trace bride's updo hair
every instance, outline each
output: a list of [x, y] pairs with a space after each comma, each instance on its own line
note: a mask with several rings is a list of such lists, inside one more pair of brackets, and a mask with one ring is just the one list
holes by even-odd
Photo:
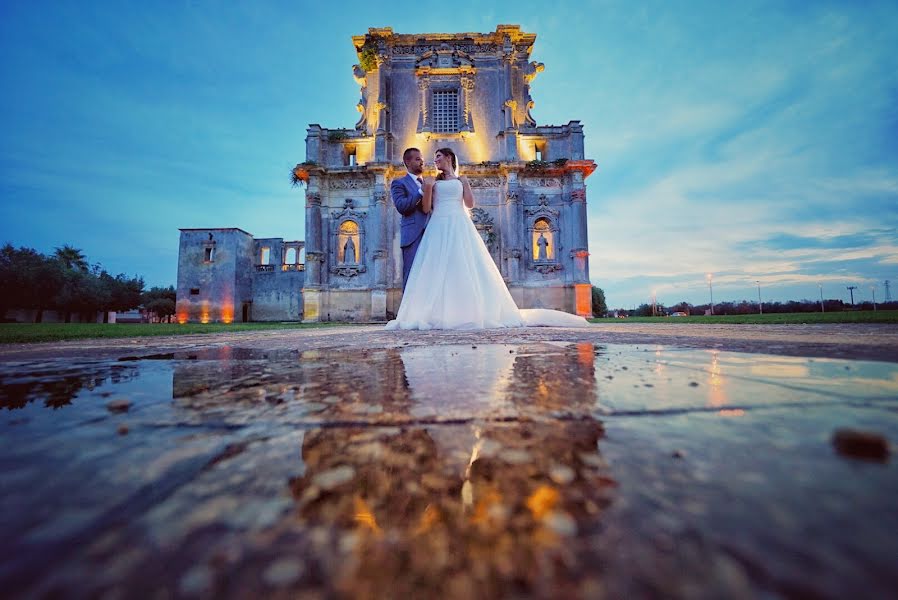
[[[452, 167], [458, 176], [458, 162], [457, 157], [453, 150], [447, 147], [448, 148], [441, 148], [436, 150], [436, 152], [442, 154], [443, 156], [447, 156], [451, 157]], [[437, 175], [436, 180], [445, 180], [445, 175], [442, 171]]]

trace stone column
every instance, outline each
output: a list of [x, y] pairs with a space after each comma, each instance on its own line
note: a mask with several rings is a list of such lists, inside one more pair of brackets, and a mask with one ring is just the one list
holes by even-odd
[[322, 239], [321, 222], [321, 197], [317, 190], [310, 187], [306, 194], [306, 266], [305, 287], [316, 288], [320, 287], [321, 281]]
[[520, 191], [517, 179], [517, 173], [509, 171], [507, 183], [505, 212], [506, 216], [507, 242], [507, 268], [509, 280], [512, 285], [521, 284], [520, 264], [523, 253], [523, 229], [525, 225], [523, 221], [522, 205], [520, 199]]
[[375, 162], [386, 162], [389, 151], [388, 144], [390, 124], [387, 120], [389, 115], [389, 100], [387, 96], [387, 81], [390, 75], [390, 62], [389, 55], [384, 51], [377, 55], [378, 96], [374, 108], [376, 112], [377, 127], [375, 134]]
[[386, 247], [387, 196], [385, 188], [385, 170], [377, 169], [374, 174], [375, 178], [371, 204], [368, 213], [369, 247], [371, 251], [372, 272], [371, 276], [372, 286], [370, 302], [370, 318], [375, 321], [386, 320], [387, 299], [386, 286], [388, 253]]
[[320, 125], [316, 124], [311, 124], [307, 130], [306, 147], [306, 160], [318, 164], [322, 164], [321, 153], [321, 139], [322, 129]]
[[430, 94], [428, 93], [429, 85], [429, 79], [425, 74], [418, 78], [417, 84], [420, 96], [419, 132], [431, 132], [430, 117]]
[[570, 158], [573, 160], [584, 160], [584, 136], [582, 126], [579, 121], [570, 121], [568, 125], [570, 129], [571, 145], [571, 154]]
[[320, 322], [321, 308], [321, 266], [323, 258], [321, 232], [321, 197], [318, 191], [316, 176], [314, 186], [310, 180], [309, 189], [306, 194], [306, 238], [305, 242], [306, 256], [306, 268], [303, 289], [303, 322]]
[[574, 259], [574, 282], [579, 283], [589, 283], [588, 258], [588, 229], [586, 205], [586, 191], [582, 181], [582, 174], [574, 171], [574, 188], [571, 192], [571, 215], [573, 219], [572, 240], [573, 246], [571, 252]]
[[474, 84], [473, 74], [466, 74], [461, 77], [463, 117], [461, 131], [466, 132], [470, 132], [474, 131], [471, 107]]

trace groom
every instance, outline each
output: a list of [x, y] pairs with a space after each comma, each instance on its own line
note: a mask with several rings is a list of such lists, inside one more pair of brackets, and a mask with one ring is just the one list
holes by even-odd
[[403, 154], [403, 161], [407, 170], [407, 175], [394, 180], [391, 184], [391, 197], [396, 208], [401, 215], [400, 224], [400, 244], [403, 256], [403, 291], [404, 291], [416, 253], [428, 221], [428, 216], [422, 209], [421, 202], [423, 198], [423, 179], [422, 175], [424, 162], [420, 150], [416, 148], [407, 148]]

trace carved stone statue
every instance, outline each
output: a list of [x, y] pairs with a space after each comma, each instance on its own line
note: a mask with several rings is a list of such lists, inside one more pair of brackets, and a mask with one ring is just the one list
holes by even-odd
[[362, 131], [366, 130], [367, 114], [367, 79], [365, 71], [357, 64], [353, 66], [353, 76], [356, 82], [360, 87], [361, 98], [356, 106], [357, 111], [361, 113], [360, 119], [355, 125], [355, 130]]
[[549, 244], [542, 231], [537, 241], [538, 251], [538, 261], [544, 261], [548, 260], [548, 255], [547, 248]]
[[524, 71], [524, 80], [525, 84], [523, 93], [525, 105], [525, 111], [524, 120], [525, 124], [531, 127], [536, 127], [536, 120], [531, 116], [530, 112], [535, 104], [530, 94], [530, 84], [537, 75], [545, 69], [544, 63], [533, 61], [527, 65]]
[[343, 264], [352, 264], [356, 263], [356, 251], [354, 242], [352, 237], [349, 237], [344, 247], [343, 258]]

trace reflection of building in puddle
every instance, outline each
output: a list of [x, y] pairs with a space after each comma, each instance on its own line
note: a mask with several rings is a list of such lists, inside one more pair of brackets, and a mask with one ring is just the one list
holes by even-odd
[[[601, 424], [584, 411], [577, 420], [540, 419], [429, 426], [324, 428], [306, 433], [303, 444], [304, 476], [291, 481], [301, 531], [311, 532], [317, 580], [332, 581], [339, 593], [367, 597], [419, 597], [423, 596], [486, 597], [510, 594], [574, 596], [587, 594], [596, 584], [590, 573], [596, 559], [583, 534], [596, 529], [600, 516], [611, 500], [614, 483], [597, 447], [603, 431]], [[529, 389], [534, 401], [560, 407], [566, 394], [574, 404], [591, 393], [588, 383], [593, 355], [584, 348], [547, 357], [535, 353], [516, 356], [505, 377], [506, 388], [515, 402]], [[416, 401], [427, 386], [418, 389], [419, 373], [406, 373]], [[418, 368], [402, 354], [404, 366]], [[454, 371], [441, 370], [454, 381]]]
[[309, 351], [291, 355], [265, 354], [239, 355], [232, 360], [226, 351], [213, 355], [186, 356], [174, 362], [173, 396], [178, 406], [202, 410], [214, 407], [229, 407], [236, 408], [260, 404], [295, 406], [325, 404], [328, 408], [325, 416], [335, 418], [347, 415], [371, 415], [375, 410], [383, 413], [383, 407], [403, 406], [408, 403], [407, 386], [398, 350], [337, 351]]

